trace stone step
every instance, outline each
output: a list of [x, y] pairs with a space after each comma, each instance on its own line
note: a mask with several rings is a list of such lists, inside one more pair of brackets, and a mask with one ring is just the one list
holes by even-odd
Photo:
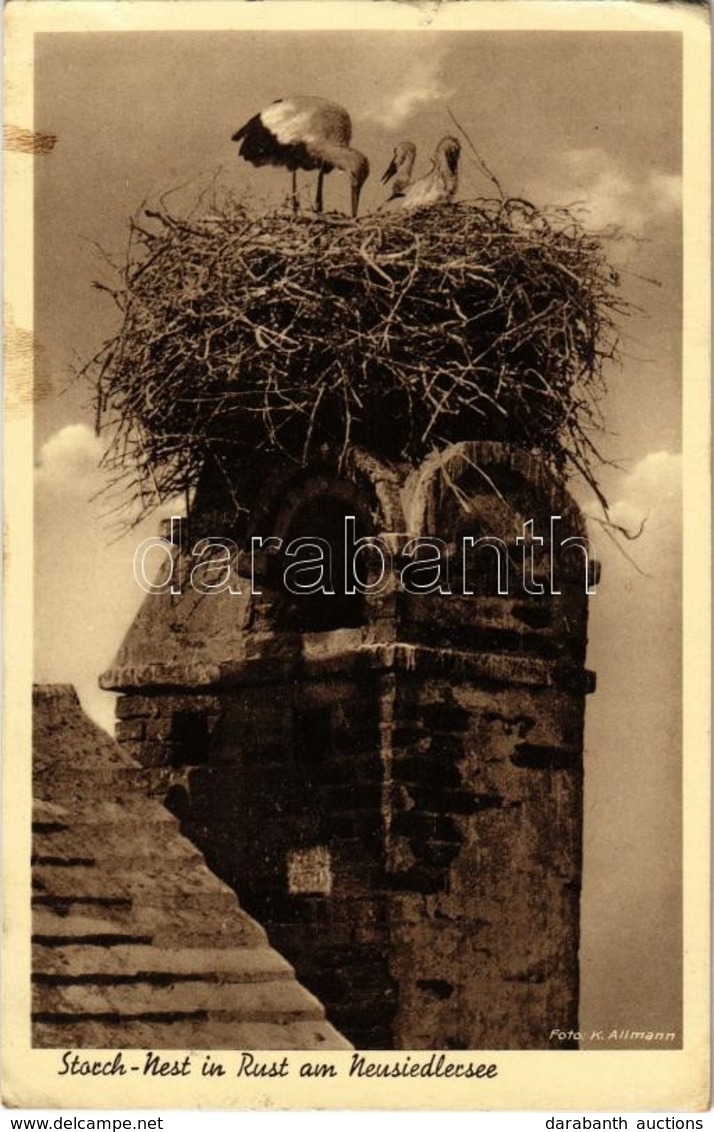
[[197, 979], [165, 986], [142, 982], [125, 985], [76, 984], [69, 986], [33, 986], [33, 1010], [45, 1016], [71, 1015], [75, 1014], [104, 1016], [114, 1013], [135, 1018], [145, 1015], [208, 1014], [225, 1022], [319, 1020], [324, 1019], [324, 1009], [317, 999], [295, 981], [282, 979], [264, 982], [216, 984]]
[[267, 938], [264, 929], [239, 908], [235, 900], [229, 909], [219, 909], [209, 918], [200, 910], [195, 910], [191, 907], [156, 908], [148, 906], [136, 906], [133, 923], [141, 933], [152, 933], [156, 946], [210, 946], [211, 937], [216, 937], [216, 946], [246, 946], [250, 943], [261, 944]]
[[68, 945], [60, 948], [53, 948], [36, 945], [33, 949], [33, 970], [37, 975], [67, 977], [81, 980], [146, 977], [159, 979], [168, 974], [172, 977], [198, 977], [217, 982], [250, 982], [293, 978], [293, 967], [276, 951], [268, 946], [216, 949], [173, 949], [168, 951], [150, 946], [117, 946], [102, 949]]
[[37, 803], [33, 805], [33, 825], [42, 827], [45, 823], [55, 821], [72, 827], [95, 826], [138, 827], [145, 824], [150, 826], [168, 824], [177, 830], [179, 822], [161, 803], [133, 792], [120, 799], [72, 799], [71, 807], [65, 802]]
[[[105, 1022], [67, 1018], [62, 1023], [34, 1022], [32, 1029], [33, 1045], [46, 1048], [169, 1050], [203, 1049], [228, 1050], [232, 1052], [224, 1058], [227, 1073], [232, 1076], [238, 1064], [238, 1050], [346, 1050], [354, 1048], [326, 1021], [292, 1022], [280, 1024], [262, 1022], [238, 1023], [213, 1020], [163, 1022], [132, 1020]], [[143, 1067], [145, 1055], [141, 1053], [135, 1060], [125, 1055], [125, 1064]]]
[[[186, 839], [180, 835], [176, 823], [167, 823], [126, 822], [119, 825], [110, 825], [97, 830], [90, 836], [80, 827], [49, 829], [37, 831], [33, 834], [33, 854], [40, 857], [52, 856], [77, 858], [90, 857], [111, 867], [113, 862], [133, 862], [139, 857], [156, 866], [158, 860], [171, 862], [194, 861], [203, 862], [203, 855]], [[132, 870], [136, 866], [125, 864], [126, 870]]]
[[74, 802], [84, 803], [99, 802], [121, 802], [132, 798], [150, 800], [157, 790], [166, 790], [175, 779], [178, 772], [174, 767], [145, 768], [135, 765], [114, 767], [100, 766], [93, 762], [91, 775], [59, 767], [52, 773], [47, 772], [33, 773], [34, 798], [63, 805], [70, 799]]
[[123, 923], [118, 919], [83, 915], [61, 916], [46, 908], [35, 908], [32, 917], [32, 937], [34, 942], [51, 946], [58, 946], [64, 943], [77, 944], [84, 942], [100, 946], [112, 946], [113, 942], [136, 943], [152, 943], [151, 934], [131, 923]]
[[33, 874], [36, 867], [41, 866], [48, 866], [70, 870], [80, 867], [85, 868], [96, 867], [97, 861], [92, 857], [87, 855], [69, 854], [54, 854], [50, 852], [37, 852], [33, 850], [31, 861], [33, 868]]
[[[38, 846], [43, 852], [33, 854], [33, 876], [39, 867], [62, 869], [85, 867], [110, 878], [134, 874], [140, 877], [162, 868], [168, 878], [183, 874], [188, 875], [194, 871], [207, 868], [203, 854], [176, 832], [174, 844], [159, 853], [147, 853], [145, 847], [127, 847], [120, 853], [89, 855], [88, 845], [80, 857], [77, 846], [74, 854], [69, 853], [64, 856], [51, 852], [51, 846]], [[216, 877], [216, 885], [223, 883]], [[166, 888], [171, 887], [167, 880]]]
[[[57, 844], [64, 840], [78, 842], [96, 854], [100, 852], [104, 855], [121, 853], [127, 848], [143, 846], [161, 848], [166, 844], [171, 845], [182, 839], [177, 820], [161, 807], [151, 807], [156, 818], [140, 815], [135, 818], [128, 810], [122, 820], [110, 820], [106, 822], [86, 823], [74, 820], [74, 816], [33, 824], [33, 831], [37, 837], [54, 838]], [[185, 840], [186, 849], [196, 853], [196, 849]]]
[[131, 900], [131, 895], [124, 879], [132, 874], [109, 874], [95, 866], [88, 867], [76, 866], [72, 869], [43, 865], [37, 865], [33, 868], [32, 879], [34, 897], [49, 893], [57, 897], [72, 897], [78, 892], [87, 897], [123, 897]]
[[35, 908], [33, 912], [33, 939], [37, 942], [57, 946], [81, 940], [90, 944], [111, 946], [126, 937], [126, 942], [142, 942], [169, 949], [188, 947], [242, 947], [263, 945], [267, 939], [264, 929], [236, 906], [228, 912], [222, 911], [208, 918], [203, 912], [184, 908], [136, 908], [130, 919], [123, 921], [119, 916], [59, 915], [49, 908]]
[[151, 917], [152, 922], [162, 927], [174, 919], [178, 911], [187, 911], [201, 918], [197, 921], [192, 920], [189, 926], [203, 926], [208, 916], [222, 921], [241, 911], [236, 898], [232, 892], [200, 893], [188, 897], [181, 893], [172, 894], [147, 892], [146, 898], [138, 901], [135, 894], [118, 895], [113, 888], [100, 895], [73, 897], [44, 892], [35, 894], [32, 899], [33, 909], [45, 908], [54, 912], [60, 917], [86, 916], [91, 917], [106, 917], [122, 922], [135, 921], [142, 912]]
[[129, 923], [133, 914], [133, 903], [130, 897], [113, 895], [64, 897], [46, 893], [40, 894], [35, 893], [31, 901], [33, 912], [44, 910], [52, 913], [64, 922], [76, 918], [98, 920], [111, 919], [112, 923]]
[[239, 906], [234, 892], [219, 880], [204, 866], [197, 866], [184, 873], [166, 876], [162, 869], [157, 871], [155, 866], [151, 873], [113, 873], [102, 869], [78, 867], [74, 869], [37, 866], [33, 872], [33, 902], [35, 906], [52, 905], [72, 913], [76, 910], [70, 906], [77, 902], [75, 894], [82, 893], [81, 899], [98, 907], [103, 902], [129, 901], [142, 906], [168, 910], [180, 906], [207, 914], [226, 913], [236, 910]]
[[202, 949], [207, 948], [224, 948], [260, 946], [266, 942], [267, 936], [264, 930], [260, 928], [252, 921], [243, 922], [237, 921], [233, 924], [215, 926], [210, 920], [206, 921], [204, 916], [203, 929], [184, 927], [172, 931], [170, 922], [164, 927], [155, 930], [151, 936], [151, 942], [157, 947], [165, 949], [188, 948]]
[[197, 898], [206, 895], [224, 898], [237, 908], [238, 903], [235, 893], [208, 868], [202, 854], [196, 849], [197, 858], [189, 870], [183, 872], [175, 870], [167, 872], [162, 862], [153, 861], [151, 867], [130, 872], [112, 872], [112, 880], [116, 880], [139, 901], [154, 904], [175, 897], [192, 906]]

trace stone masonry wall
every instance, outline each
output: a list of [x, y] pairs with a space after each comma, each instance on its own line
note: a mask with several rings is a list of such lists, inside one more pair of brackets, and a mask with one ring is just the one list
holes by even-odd
[[391, 827], [390, 872], [401, 893], [390, 902], [390, 969], [399, 988], [399, 1006], [394, 1023], [394, 1044], [401, 1048], [429, 1048], [438, 1033], [440, 1046], [471, 1049], [475, 1043], [498, 1048], [545, 1048], [553, 1024], [577, 1028], [577, 922], [581, 863], [580, 826], [582, 771], [579, 740], [582, 717], [582, 699], [556, 689], [496, 687], [478, 682], [400, 680], [396, 701], [392, 763], [394, 810]]

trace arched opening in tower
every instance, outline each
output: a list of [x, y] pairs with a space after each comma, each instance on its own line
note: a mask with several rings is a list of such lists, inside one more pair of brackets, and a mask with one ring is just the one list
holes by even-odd
[[[281, 600], [276, 627], [304, 632], [320, 632], [361, 626], [366, 620], [365, 599], [358, 586], [346, 586], [346, 569], [345, 519], [354, 515], [356, 539], [363, 538], [367, 532], [363, 520], [352, 505], [339, 495], [324, 494], [308, 498], [296, 507], [287, 526], [279, 559]], [[295, 547], [296, 540], [301, 540], [302, 546]], [[295, 554], [288, 554], [292, 546]]]

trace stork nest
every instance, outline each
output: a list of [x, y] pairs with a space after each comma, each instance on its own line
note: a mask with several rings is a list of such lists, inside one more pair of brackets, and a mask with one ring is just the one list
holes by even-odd
[[598, 403], [603, 390], [603, 365], [617, 354], [616, 316], [626, 308], [599, 238], [586, 232], [568, 209], [541, 211], [521, 200], [480, 200], [408, 211], [378, 212], [355, 221], [332, 215], [294, 217], [284, 210], [258, 215], [230, 197], [198, 217], [179, 219], [161, 207], [132, 222], [128, 257], [112, 295], [123, 314], [117, 333], [83, 369], [94, 380], [98, 421], [113, 435], [106, 461], [115, 479], [131, 482], [141, 513], [194, 485], [206, 460], [228, 462], [278, 453], [300, 464], [325, 443], [337, 457], [355, 442], [390, 460], [417, 461], [435, 447], [463, 439], [501, 439], [543, 455], [558, 472], [578, 470], [597, 491], [595, 433], [601, 424]]

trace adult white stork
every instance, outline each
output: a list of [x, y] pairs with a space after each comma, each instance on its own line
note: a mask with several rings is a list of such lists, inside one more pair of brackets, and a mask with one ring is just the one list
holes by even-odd
[[426, 175], [408, 185], [405, 189], [398, 203], [404, 208], [412, 208], [449, 202], [453, 200], [458, 184], [458, 166], [461, 149], [459, 141], [451, 136], [445, 136], [438, 144], [430, 170]]
[[347, 172], [351, 180], [351, 205], [353, 218], [357, 215], [360, 193], [369, 172], [368, 159], [360, 152], [350, 147], [352, 128], [349, 114], [342, 106], [320, 97], [295, 96], [276, 101], [248, 121], [233, 135], [232, 140], [241, 142], [239, 153], [246, 160], [257, 166], [272, 165], [285, 167], [291, 171], [293, 209], [297, 211], [296, 170], [318, 170], [317, 192], [315, 207], [317, 212], [323, 212], [323, 176], [336, 168]]
[[416, 147], [412, 141], [404, 141], [395, 146], [391, 163], [385, 171], [381, 179], [382, 184], [386, 184], [393, 178], [392, 190], [388, 200], [403, 196], [405, 190], [410, 182], [416, 155]]

